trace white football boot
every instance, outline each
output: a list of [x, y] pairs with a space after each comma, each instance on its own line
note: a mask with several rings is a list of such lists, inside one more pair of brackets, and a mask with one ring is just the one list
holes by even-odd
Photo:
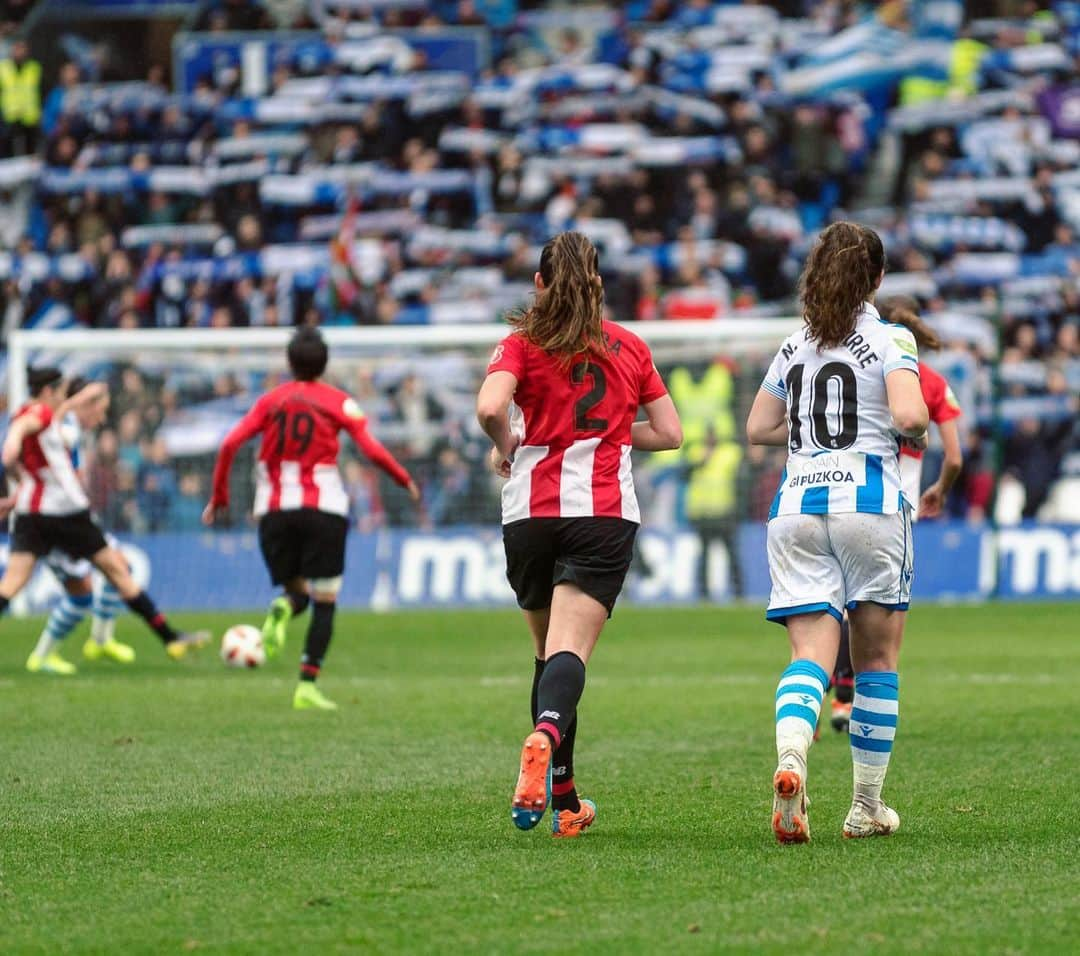
[[782, 844], [808, 843], [810, 837], [808, 814], [809, 799], [805, 792], [806, 769], [805, 761], [791, 754], [785, 754], [778, 767], [773, 779], [774, 799], [772, 817], [772, 828], [777, 840]]
[[849, 839], [891, 835], [899, 829], [900, 819], [896, 811], [881, 802], [872, 808], [861, 802], [853, 802], [843, 826], [843, 837]]

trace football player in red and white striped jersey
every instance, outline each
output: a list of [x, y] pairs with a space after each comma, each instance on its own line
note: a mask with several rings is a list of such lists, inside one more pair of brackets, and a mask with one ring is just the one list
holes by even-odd
[[[478, 420], [493, 441], [492, 464], [508, 480], [503, 491], [503, 528], [508, 576], [533, 637], [536, 651], [531, 713], [535, 729], [525, 741], [511, 815], [519, 829], [532, 829], [552, 801], [555, 836], [576, 836], [595, 820], [595, 805], [577, 797], [573, 779], [573, 750], [577, 727], [576, 708], [584, 687], [585, 666], [621, 590], [630, 562], [640, 517], [631, 472], [631, 451], [677, 449], [683, 437], [678, 415], [643, 340], [603, 316], [603, 292], [597, 252], [585, 235], [571, 232], [558, 235], [544, 246], [535, 278], [536, 298], [532, 307], [511, 321], [518, 328], [496, 347], [478, 398]], [[648, 420], [635, 422], [642, 407]]]
[[117, 549], [109, 545], [103, 533], [90, 516], [88, 499], [60, 427], [66, 414], [109, 399], [107, 388], [103, 383], [91, 383], [69, 398], [60, 370], [53, 368], [39, 368], [28, 371], [31, 401], [18, 409], [13, 417], [0, 454], [5, 469], [19, 471], [19, 485], [12, 502], [14, 513], [10, 557], [0, 584], [0, 612], [6, 609], [11, 599], [27, 584], [39, 559], [57, 550], [74, 559], [88, 559], [105, 575], [131, 609], [141, 616], [162, 640], [171, 659], [181, 659], [189, 650], [206, 645], [210, 635], [205, 631], [182, 633], [174, 630], [149, 597], [133, 579], [127, 561]]
[[229, 501], [229, 473], [239, 447], [259, 433], [262, 437], [256, 465], [255, 515], [260, 518], [259, 531], [260, 546], [274, 585], [284, 587], [285, 594], [273, 601], [263, 629], [264, 644], [271, 657], [283, 647], [288, 621], [314, 603], [294, 703], [297, 709], [337, 709], [314, 685], [331, 639], [336, 600], [344, 570], [348, 499], [338, 467], [339, 433], [345, 431], [372, 462], [381, 468], [417, 502], [421, 494], [407, 472], [370, 433], [363, 412], [349, 394], [320, 381], [328, 361], [328, 348], [317, 330], [305, 326], [291, 338], [287, 355], [294, 379], [263, 395], [225, 438], [214, 469], [212, 498], [203, 516], [208, 525], [226, 514]]

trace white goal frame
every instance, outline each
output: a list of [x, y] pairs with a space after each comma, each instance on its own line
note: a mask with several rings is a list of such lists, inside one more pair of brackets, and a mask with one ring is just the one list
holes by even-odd
[[[256, 350], [284, 349], [294, 329], [287, 327], [246, 329], [48, 330], [21, 329], [11, 332], [8, 345], [8, 408], [15, 409], [28, 397], [26, 373], [28, 357], [37, 349], [66, 353], [101, 353], [106, 356], [135, 355], [144, 350], [185, 352], [211, 349]], [[679, 344], [725, 345], [731, 353], [778, 344], [800, 324], [797, 317], [776, 318], [737, 318], [703, 321], [641, 321], [628, 326], [652, 346]], [[500, 323], [483, 324], [386, 327], [322, 327], [328, 345], [378, 349], [423, 349], [494, 345], [509, 332], [507, 326]]]

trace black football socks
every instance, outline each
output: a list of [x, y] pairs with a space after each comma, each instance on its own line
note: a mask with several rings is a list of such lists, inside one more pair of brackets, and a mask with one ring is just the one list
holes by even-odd
[[142, 617], [161, 639], [163, 643], [168, 644], [176, 640], [179, 635], [169, 624], [164, 614], [159, 611], [153, 601], [145, 591], [140, 591], [135, 597], [129, 600], [125, 599], [128, 607], [135, 613]]
[[540, 681], [545, 665], [545, 661], [535, 657], [534, 662], [534, 672], [530, 700], [530, 723], [535, 725], [538, 713], [538, 690]]
[[578, 722], [576, 708], [574, 717], [561, 741], [554, 751], [552, 759], [552, 806], [554, 810], [569, 810], [576, 813], [580, 810], [580, 802], [575, 788], [573, 767], [574, 751]]
[[304, 651], [301, 660], [300, 681], [315, 681], [318, 676], [332, 636], [333, 624], [336, 607], [334, 602], [313, 601], [312, 606], [312, 614], [307, 633]]
[[572, 723], [585, 683], [585, 665], [577, 655], [567, 650], [556, 654], [546, 660], [537, 688], [537, 712], [535, 729], [546, 733], [551, 739], [554, 747], [558, 748]]
[[293, 617], [303, 614], [307, 609], [310, 604], [310, 597], [305, 593], [301, 592], [297, 593], [286, 591], [284, 596], [289, 600]]
[[[580, 810], [580, 802], [576, 792], [574, 781], [573, 760], [577, 726], [576, 707], [574, 716], [561, 741], [553, 752], [552, 783], [552, 805], [554, 810], [569, 810], [576, 813]], [[530, 707], [530, 721], [535, 724], [538, 718], [538, 691], [541, 678], [545, 668], [545, 661], [535, 658]]]

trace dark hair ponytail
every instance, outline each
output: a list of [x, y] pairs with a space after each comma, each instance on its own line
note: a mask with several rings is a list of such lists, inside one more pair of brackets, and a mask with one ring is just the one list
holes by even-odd
[[799, 283], [801, 304], [810, 339], [822, 349], [837, 347], [852, 332], [863, 304], [876, 290], [885, 264], [884, 250], [880, 238], [873, 230], [852, 222], [840, 221], [829, 226], [820, 234], [809, 255]]
[[895, 296], [880, 302], [878, 307], [883, 320], [904, 326], [913, 333], [919, 351], [938, 351], [941, 347], [941, 342], [936, 332], [925, 323], [918, 315], [918, 306], [914, 299], [907, 296]]
[[602, 329], [603, 307], [603, 292], [596, 249], [588, 238], [579, 232], [564, 232], [545, 243], [540, 257], [539, 270], [544, 286], [529, 309], [510, 316], [509, 321], [535, 345], [568, 361], [577, 355], [605, 349]]

